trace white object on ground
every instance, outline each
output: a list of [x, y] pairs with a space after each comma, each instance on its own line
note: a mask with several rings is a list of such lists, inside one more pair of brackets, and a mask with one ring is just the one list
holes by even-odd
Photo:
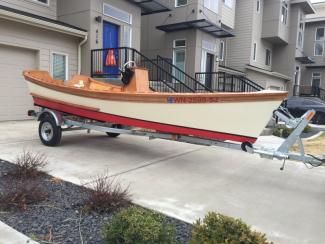
[[30, 238], [15, 230], [9, 226], [0, 221], [0, 243], [3, 244], [26, 244], [38, 244], [38, 243], [30, 239]]

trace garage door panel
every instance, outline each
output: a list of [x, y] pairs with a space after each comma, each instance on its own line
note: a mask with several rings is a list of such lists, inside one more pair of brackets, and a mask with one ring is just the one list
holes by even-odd
[[0, 45], [0, 116], [0, 121], [13, 120], [20, 120], [29, 119], [26, 114], [28, 109], [33, 109], [33, 102], [28, 90], [27, 85], [22, 75], [23, 70], [32, 69], [36, 69], [36, 63], [37, 55], [36, 51], [31, 50], [27, 49], [8, 46]]

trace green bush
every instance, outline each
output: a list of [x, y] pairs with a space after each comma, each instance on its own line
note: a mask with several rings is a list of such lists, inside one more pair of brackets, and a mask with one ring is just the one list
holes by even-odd
[[249, 226], [242, 221], [238, 219], [236, 219], [219, 214], [215, 213], [208, 213], [206, 217], [202, 220], [198, 220], [193, 226], [192, 233], [191, 244], [216, 244], [214, 243], [223, 244], [271, 244], [266, 239], [265, 235], [255, 231], [252, 231]]
[[284, 138], [288, 138], [291, 133], [292, 133], [293, 129], [289, 128], [288, 128], [284, 125], [279, 125], [281, 126], [277, 126], [273, 131], [273, 135], [276, 136]]
[[[288, 128], [284, 125], [280, 125], [276, 127], [273, 131], [273, 135], [278, 137], [287, 138], [288, 138], [293, 131], [293, 129], [292, 128]], [[312, 127], [308, 125], [304, 130], [303, 133], [308, 133], [312, 131]]]
[[109, 223], [104, 226], [103, 235], [104, 233], [104, 243], [111, 244], [155, 244], [153, 243], [162, 244], [167, 244], [176, 243], [175, 240], [174, 227], [168, 223], [166, 219], [163, 215], [153, 212], [137, 207], [132, 207], [123, 210], [115, 215]]
[[313, 130], [311, 126], [308, 125], [304, 130], [303, 133], [308, 133], [312, 131]]

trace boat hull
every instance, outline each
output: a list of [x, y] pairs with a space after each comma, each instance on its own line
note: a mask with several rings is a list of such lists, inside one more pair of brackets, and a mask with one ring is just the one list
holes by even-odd
[[274, 110], [278, 108], [281, 103], [281, 99], [271, 100], [265, 99], [261, 101], [240, 101], [201, 103], [183, 103], [171, 102], [162, 103], [120, 100], [122, 101], [100, 99], [75, 95], [52, 89], [30, 82], [27, 83], [34, 100], [35, 105], [45, 107], [91, 119], [144, 128], [156, 130], [162, 132], [187, 135], [220, 140], [229, 140], [233, 141], [254, 143], [269, 120]]

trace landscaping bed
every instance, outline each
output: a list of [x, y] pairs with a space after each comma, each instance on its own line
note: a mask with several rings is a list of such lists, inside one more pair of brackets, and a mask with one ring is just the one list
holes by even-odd
[[[41, 195], [44, 199], [34, 204], [33, 203], [26, 205], [24, 203], [20, 206], [12, 206], [12, 209], [0, 210], [0, 220], [20, 232], [41, 243], [103, 243], [103, 227], [116, 215], [116, 211], [105, 212], [88, 211], [84, 204], [89, 195], [89, 190], [84, 187], [75, 185], [71, 183], [60, 180], [44, 173], [37, 177], [37, 187], [35, 192]], [[16, 165], [2, 160], [0, 160], [0, 195], [17, 184], [7, 173], [15, 169]], [[189, 243], [190, 235], [192, 226], [191, 225], [169, 217], [166, 217], [168, 223], [172, 224], [175, 230], [176, 240], [180, 243]]]

